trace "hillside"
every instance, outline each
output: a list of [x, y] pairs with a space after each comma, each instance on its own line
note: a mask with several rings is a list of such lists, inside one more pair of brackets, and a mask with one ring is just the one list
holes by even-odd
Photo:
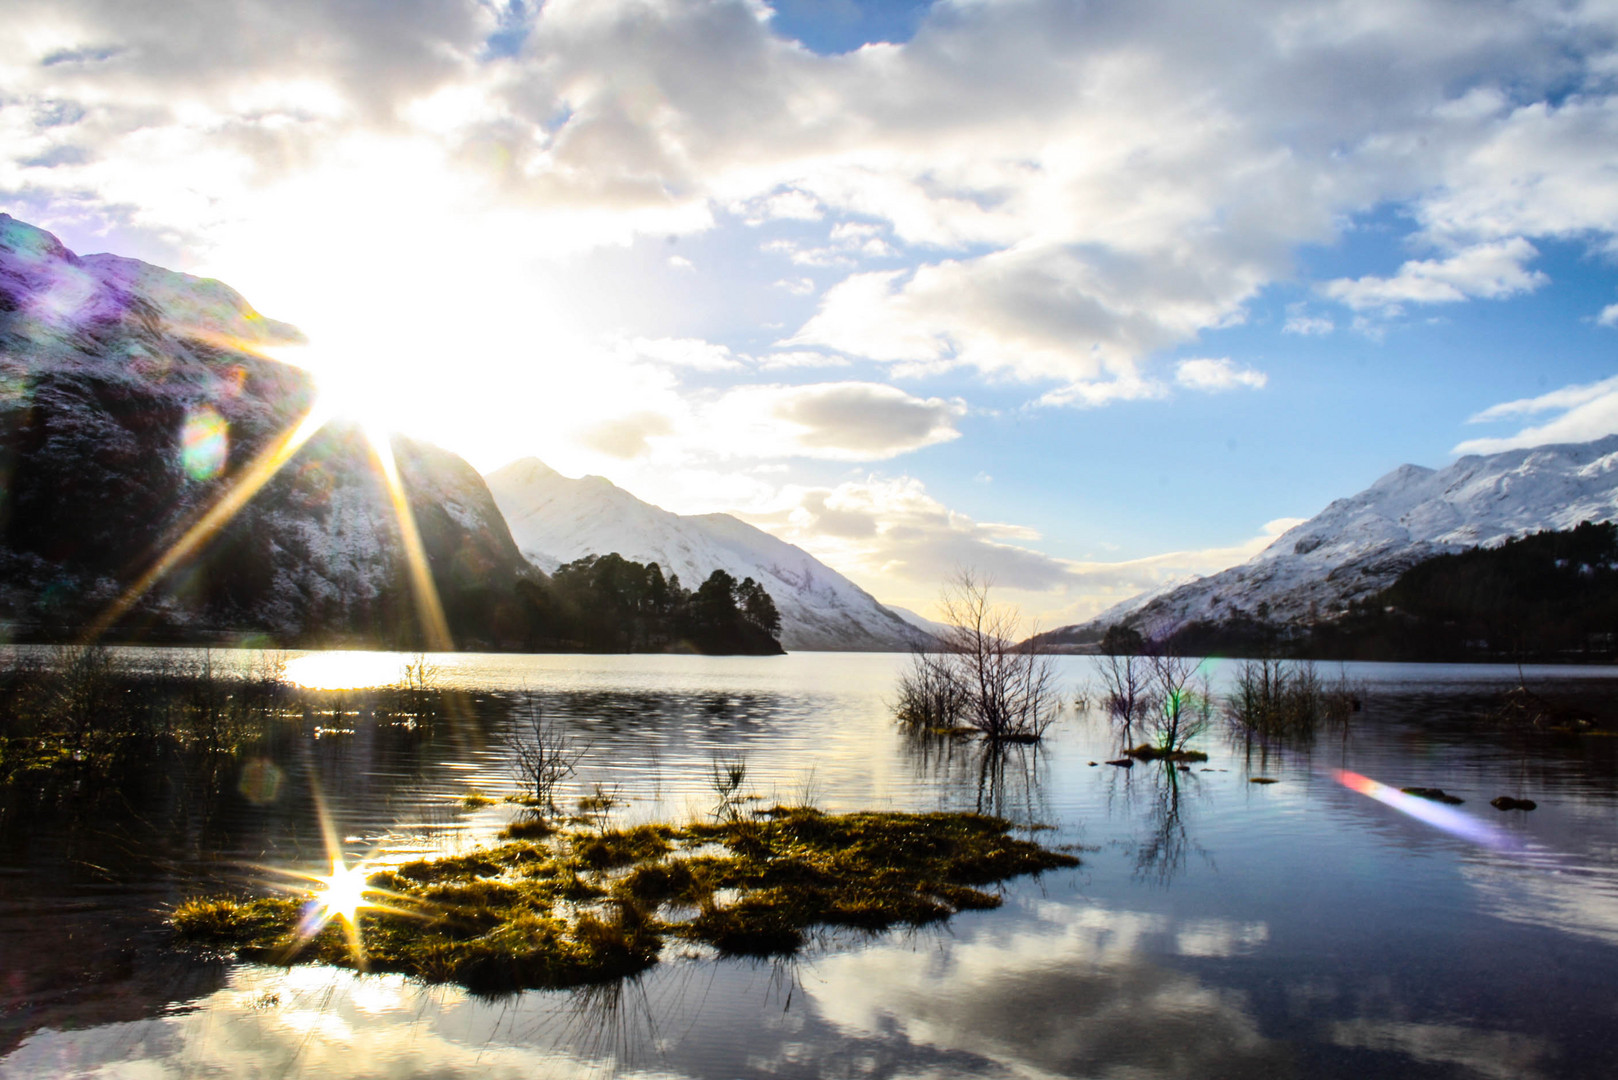
[[1173, 633], [1196, 622], [1216, 627], [1256, 623], [1296, 626], [1337, 619], [1359, 603], [1393, 584], [1403, 572], [1429, 559], [1546, 530], [1568, 530], [1583, 521], [1602, 522], [1618, 519], [1618, 435], [1587, 443], [1554, 445], [1463, 457], [1443, 469], [1402, 465], [1359, 494], [1335, 501], [1316, 516], [1286, 532], [1247, 563], [1176, 587], [1146, 602], [1128, 601], [1089, 621], [1049, 632], [1041, 638], [1057, 645], [1093, 645], [1109, 625], [1121, 623], [1151, 634]]
[[781, 621], [780, 643], [789, 650], [904, 650], [925, 635], [857, 586], [801, 549], [726, 514], [678, 515], [642, 501], [600, 477], [566, 478], [533, 457], [510, 463], [485, 478], [523, 554], [545, 570], [590, 555], [618, 554], [640, 563], [654, 562], [692, 588], [718, 568], [740, 580], [751, 577], [762, 585], [776, 605]]
[[[75, 640], [247, 474], [251, 463], [296, 426], [315, 398], [313, 382], [302, 369], [267, 358], [260, 350], [301, 340], [294, 327], [263, 317], [229, 286], [110, 255], [77, 256], [44, 231], [0, 213], [0, 629], [12, 640]], [[235, 514], [151, 588], [109, 632], [115, 640], [423, 645], [398, 519], [368, 441], [356, 427], [332, 423], [316, 434]], [[392, 449], [453, 638], [461, 645], [498, 645], [516, 581], [530, 573], [477, 471], [455, 455], [423, 443], [396, 438]]]

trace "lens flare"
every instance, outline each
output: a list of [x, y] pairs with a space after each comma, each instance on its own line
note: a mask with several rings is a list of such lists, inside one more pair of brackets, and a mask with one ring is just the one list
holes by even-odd
[[1339, 769], [1334, 771], [1333, 777], [1345, 787], [1383, 803], [1424, 823], [1477, 844], [1499, 850], [1512, 850], [1519, 846], [1513, 838], [1486, 823], [1452, 807], [1411, 795], [1354, 772]]
[[375, 459], [380, 469], [398, 525], [411, 582], [419, 625], [428, 648], [433, 651], [452, 651], [454, 646], [414, 515], [404, 488], [390, 438], [386, 432], [368, 425], [365, 431]]
[[231, 519], [326, 422], [325, 416], [312, 412], [264, 449], [217, 502], [185, 531], [183, 535], [161, 555], [155, 563], [90, 626], [86, 637], [92, 641], [98, 639], [123, 616], [159, 581], [189, 557]]
[[228, 424], [213, 407], [205, 405], [191, 411], [187, 416], [181, 431], [181, 466], [189, 478], [199, 482], [213, 479], [223, 470], [228, 454]]

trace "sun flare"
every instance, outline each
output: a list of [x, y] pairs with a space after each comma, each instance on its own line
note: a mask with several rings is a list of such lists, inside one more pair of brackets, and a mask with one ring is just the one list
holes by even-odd
[[359, 909], [368, 905], [365, 898], [368, 892], [367, 881], [369, 871], [363, 863], [347, 866], [339, 856], [334, 862], [331, 874], [316, 876], [315, 880], [323, 885], [315, 893], [313, 898], [319, 905], [319, 921], [323, 923], [336, 918], [350, 925], [354, 923]]

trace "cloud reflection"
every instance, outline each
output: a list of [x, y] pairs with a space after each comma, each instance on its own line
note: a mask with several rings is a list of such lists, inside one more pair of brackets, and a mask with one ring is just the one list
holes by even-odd
[[1019, 1076], [1152, 1076], [1285, 1075], [1288, 1066], [1284, 1049], [1263, 1036], [1240, 994], [1206, 985], [1193, 975], [1154, 963], [1145, 947], [1159, 939], [1181, 944], [1191, 956], [1241, 951], [1265, 941], [1269, 931], [1262, 924], [1225, 926], [1210, 918], [1175, 930], [1164, 917], [1092, 907], [1077, 910], [1053, 905], [1039, 924], [1010, 933], [984, 934], [942, 950], [922, 950], [898, 943], [829, 958], [816, 967], [820, 980], [809, 987], [822, 1013], [846, 1035], [873, 1036], [897, 1032], [918, 1047], [973, 1055]]

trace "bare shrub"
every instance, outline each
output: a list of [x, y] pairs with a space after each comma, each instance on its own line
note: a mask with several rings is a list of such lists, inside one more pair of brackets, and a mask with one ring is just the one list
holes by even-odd
[[907, 727], [922, 731], [938, 731], [959, 727], [968, 704], [967, 688], [960, 679], [949, 654], [914, 650], [911, 655], [910, 668], [900, 676], [897, 702], [893, 708], [897, 719]]
[[1210, 689], [1206, 676], [1199, 676], [1200, 660], [1176, 655], [1164, 649], [1153, 649], [1145, 658], [1149, 681], [1149, 704], [1145, 711], [1145, 730], [1152, 749], [1167, 754], [1183, 752], [1190, 741], [1206, 731], [1212, 716]]
[[556, 796], [560, 785], [575, 773], [577, 763], [588, 748], [576, 743], [559, 722], [546, 716], [531, 692], [524, 692], [522, 703], [515, 712], [515, 723], [505, 734], [503, 741], [515, 774], [528, 791], [531, 806], [542, 813], [557, 814]]
[[1115, 726], [1119, 727], [1126, 742], [1133, 740], [1133, 727], [1144, 721], [1152, 707], [1151, 674], [1146, 656], [1132, 654], [1110, 655], [1100, 657], [1098, 665], [1101, 683], [1101, 702]]
[[991, 741], [1032, 741], [1041, 738], [1061, 708], [1053, 664], [1047, 651], [1031, 636], [1019, 643], [1020, 615], [1014, 608], [989, 602], [990, 584], [963, 570], [945, 590], [942, 603], [949, 628], [942, 636], [942, 647], [937, 659], [964, 697], [961, 716]]
[[1363, 701], [1364, 689], [1344, 674], [1331, 683], [1323, 681], [1313, 663], [1263, 658], [1243, 662], [1238, 670], [1234, 690], [1226, 702], [1226, 714], [1235, 725], [1249, 732], [1266, 737], [1304, 739], [1311, 738], [1321, 723], [1346, 724]]

